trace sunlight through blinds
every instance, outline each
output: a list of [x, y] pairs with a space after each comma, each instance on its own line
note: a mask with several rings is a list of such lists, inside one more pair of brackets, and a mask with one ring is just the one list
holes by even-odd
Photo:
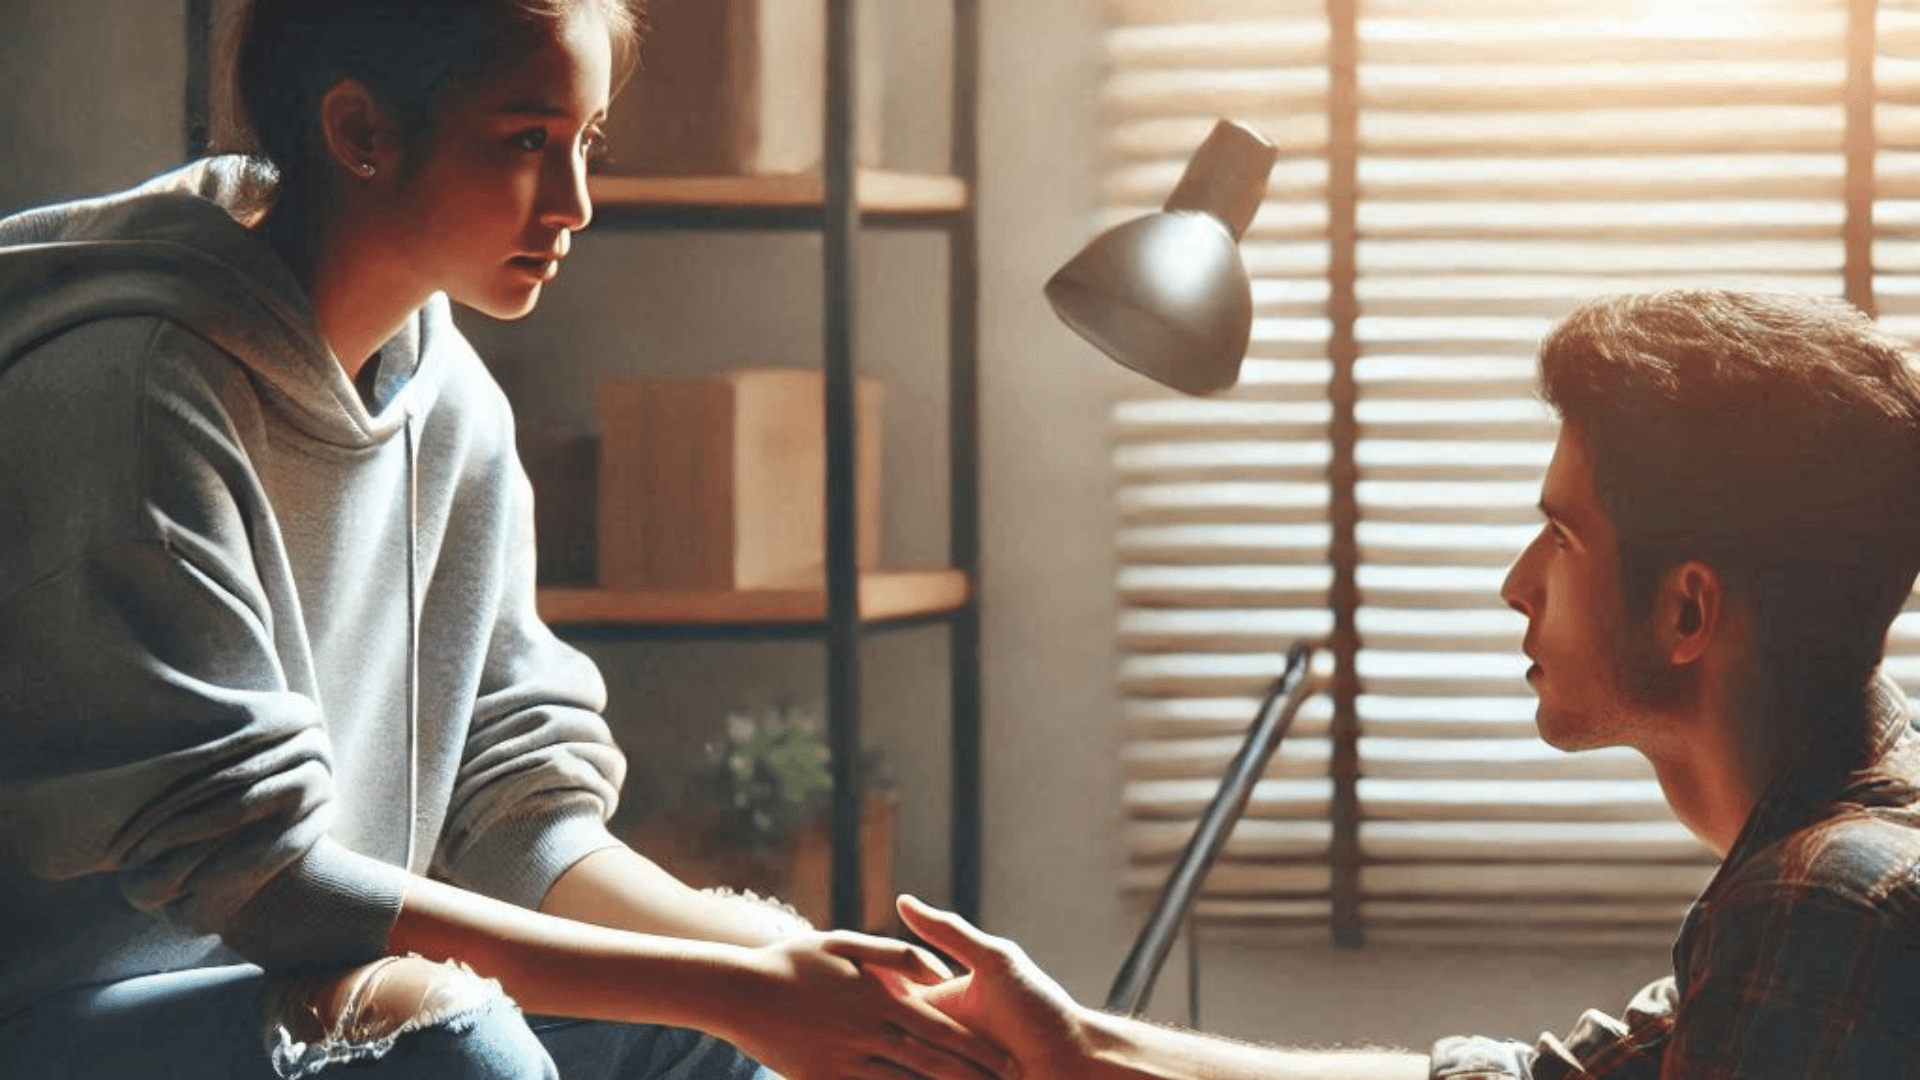
[[[1109, 217], [1126, 218], [1155, 206], [1217, 115], [1246, 121], [1281, 147], [1269, 199], [1248, 238], [1258, 317], [1242, 387], [1214, 401], [1182, 400], [1135, 379], [1115, 411], [1130, 888], [1157, 888], [1293, 638], [1325, 636], [1333, 625], [1330, 384], [1337, 289], [1353, 295], [1355, 577], [1356, 911], [1367, 938], [1463, 939], [1497, 928], [1506, 939], [1668, 941], [1713, 860], [1668, 813], [1648, 767], [1630, 751], [1564, 755], [1538, 741], [1519, 648], [1523, 621], [1496, 597], [1506, 566], [1538, 525], [1534, 507], [1555, 424], [1533, 395], [1535, 344], [1551, 323], [1586, 298], [1615, 291], [1698, 285], [1846, 294], [1849, 9], [1846, 0], [1332, 0], [1111, 0], [1106, 93]], [[1210, 882], [1201, 909], [1208, 916], [1326, 927], [1333, 905], [1329, 694], [1310, 702]], [[1920, 331], [1920, 15], [1881, 11], [1877, 118], [1887, 198], [1876, 204], [1877, 286], [1890, 326]], [[1352, 281], [1336, 282], [1329, 212], [1336, 38], [1345, 17], [1356, 92]], [[1920, 623], [1901, 621], [1889, 669], [1915, 690]]]

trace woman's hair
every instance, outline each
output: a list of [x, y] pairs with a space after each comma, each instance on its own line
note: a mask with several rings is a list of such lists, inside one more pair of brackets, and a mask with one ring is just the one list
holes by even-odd
[[325, 210], [329, 159], [321, 129], [320, 105], [327, 92], [344, 78], [359, 81], [399, 125], [403, 141], [402, 176], [422, 161], [441, 122], [466, 92], [522, 62], [558, 37], [567, 18], [581, 8], [597, 11], [609, 31], [615, 52], [616, 84], [632, 66], [640, 18], [640, 0], [251, 0], [240, 31], [234, 71], [234, 98], [253, 151], [271, 161], [281, 175], [281, 187], [268, 226], [294, 243], [309, 242]]
[[1881, 330], [1865, 314], [1836, 300], [1709, 290], [1679, 290], [1608, 298], [1585, 306], [1552, 330], [1541, 349], [1542, 394], [1584, 442], [1598, 499], [1617, 532], [1625, 613], [1632, 623], [1645, 617], [1664, 574], [1689, 558], [1710, 564], [1754, 614], [1765, 678], [1776, 695], [1800, 704], [1858, 697], [1882, 654], [1886, 632], [1910, 592], [1920, 558], [1920, 388], [1907, 343]]

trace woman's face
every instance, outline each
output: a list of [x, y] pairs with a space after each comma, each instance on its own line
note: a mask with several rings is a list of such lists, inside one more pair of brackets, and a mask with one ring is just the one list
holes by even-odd
[[495, 318], [514, 319], [532, 312], [544, 283], [552, 279], [569, 249], [571, 233], [586, 226], [592, 215], [586, 180], [588, 155], [598, 148], [608, 102], [612, 61], [610, 35], [594, 3], [576, 4], [557, 37], [512, 70], [466, 94], [442, 120], [426, 159], [398, 194], [392, 210], [402, 257], [432, 290], [445, 290], [452, 299]]

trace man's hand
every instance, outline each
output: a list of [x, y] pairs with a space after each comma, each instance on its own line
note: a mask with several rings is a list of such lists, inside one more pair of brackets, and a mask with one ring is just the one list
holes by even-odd
[[908, 944], [843, 931], [790, 938], [758, 949], [758, 978], [743, 984], [733, 1003], [740, 1022], [722, 1037], [789, 1080], [860, 1078], [896, 1080], [903, 1075], [928, 1080], [1018, 1080], [1020, 1074], [1011, 1056], [912, 991], [955, 982], [948, 971], [926, 952]]
[[935, 909], [910, 896], [901, 896], [897, 908], [908, 929], [962, 963], [969, 973], [938, 985], [903, 988], [903, 992], [930, 1003], [961, 1024], [1010, 1050], [1026, 1080], [1081, 1076], [1092, 1058], [1089, 1032], [1081, 1022], [1082, 1008], [1014, 942], [984, 933], [955, 914]]

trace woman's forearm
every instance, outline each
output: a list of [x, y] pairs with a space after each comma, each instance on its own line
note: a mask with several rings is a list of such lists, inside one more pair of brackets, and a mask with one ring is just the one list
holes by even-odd
[[484, 976], [495, 977], [526, 1012], [696, 1029], [729, 1042], [783, 1076], [813, 1080], [871, 1072], [875, 1063], [899, 1073], [941, 1080], [977, 1080], [1015, 1075], [1007, 1052], [967, 1030], [900, 987], [926, 985], [943, 977], [926, 954], [903, 942], [839, 933], [795, 935], [757, 947], [632, 932], [530, 911], [430, 880], [414, 878], [389, 938], [389, 950], [462, 961]]
[[586, 856], [560, 876], [541, 903], [540, 911], [564, 918], [643, 933], [752, 946], [762, 945], [811, 929], [803, 918], [764, 900], [694, 890], [630, 847], [609, 847]]
[[528, 1012], [635, 1023], [652, 1023], [694, 1028], [724, 1037], [725, 1003], [734, 985], [758, 975], [756, 951], [741, 946], [635, 933], [538, 913], [424, 878], [414, 879], [388, 941], [392, 952], [463, 961], [481, 974], [498, 979], [510, 995]]

